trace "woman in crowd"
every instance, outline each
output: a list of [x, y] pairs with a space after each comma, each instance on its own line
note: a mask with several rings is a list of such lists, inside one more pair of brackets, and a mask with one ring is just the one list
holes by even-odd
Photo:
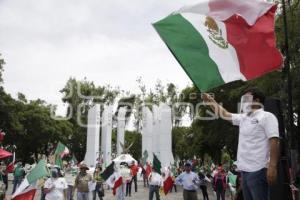
[[45, 183], [44, 186], [44, 191], [46, 194], [45, 199], [48, 200], [65, 200], [67, 197], [67, 190], [68, 186], [66, 181], [64, 177], [60, 177], [59, 175], [59, 171], [55, 168], [51, 169], [51, 178], [48, 178]]
[[96, 183], [96, 186], [94, 191], [93, 192], [93, 200], [97, 200], [96, 199], [97, 194], [99, 198], [101, 200], [103, 200], [104, 195], [103, 178], [101, 177], [102, 169], [101, 165], [97, 164], [96, 168], [95, 169], [93, 179]]

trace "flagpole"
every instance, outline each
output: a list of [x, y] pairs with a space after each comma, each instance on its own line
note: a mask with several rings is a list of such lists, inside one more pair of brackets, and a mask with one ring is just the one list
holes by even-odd
[[[295, 152], [297, 147], [295, 131], [294, 130], [294, 126], [293, 105], [292, 85], [291, 68], [290, 57], [289, 46], [288, 29], [286, 4], [285, 0], [281, 0], [282, 7], [284, 35], [284, 45], [283, 52], [285, 56], [283, 72], [285, 90], [287, 90], [288, 99], [287, 100], [287, 121], [288, 119], [287, 126], [287, 134], [288, 146], [289, 146], [286, 152], [289, 154], [290, 162], [290, 166], [291, 172], [290, 170], [289, 178], [290, 184], [292, 184], [294, 177], [294, 173], [293, 159], [295, 158], [294, 153]], [[288, 195], [288, 199], [294, 198], [292, 197], [293, 193], [292, 191], [292, 196]]]
[[287, 83], [286, 84], [287, 88], [288, 100], [288, 112], [287, 116], [288, 120], [289, 142], [289, 144], [291, 149], [295, 149], [296, 148], [296, 144], [294, 132], [293, 128], [294, 126], [293, 106], [292, 87], [292, 80], [290, 72], [290, 57], [289, 50], [288, 31], [287, 17], [286, 8], [286, 4], [285, 0], [282, 0], [283, 21], [284, 29], [284, 54], [286, 58], [285, 57], [284, 66], [284, 71], [286, 78]]

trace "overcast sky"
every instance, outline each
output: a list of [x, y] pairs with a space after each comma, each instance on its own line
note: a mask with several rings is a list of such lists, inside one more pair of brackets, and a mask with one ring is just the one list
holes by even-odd
[[70, 76], [81, 79], [85, 77], [99, 85], [106, 85], [119, 86], [125, 90], [137, 91], [136, 80], [140, 75], [148, 87], [152, 87], [159, 78], [165, 83], [169, 81], [174, 83], [181, 88], [191, 83], [189, 79], [150, 24], [161, 19], [182, 6], [199, 2], [195, 0], [62, 0], [0, 0], [0, 52], [5, 60], [4, 85], [5, 89], [15, 97], [18, 91], [24, 93], [28, 99], [35, 99], [39, 98], [45, 100], [49, 103], [60, 105], [62, 111], [61, 95], [59, 91], [65, 84]]

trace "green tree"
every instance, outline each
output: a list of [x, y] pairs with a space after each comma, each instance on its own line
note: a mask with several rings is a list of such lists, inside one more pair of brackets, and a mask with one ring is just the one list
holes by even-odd
[[3, 81], [3, 79], [2, 74], [4, 70], [3, 65], [5, 64], [4, 59], [1, 58], [1, 53], [0, 56], [0, 85]]

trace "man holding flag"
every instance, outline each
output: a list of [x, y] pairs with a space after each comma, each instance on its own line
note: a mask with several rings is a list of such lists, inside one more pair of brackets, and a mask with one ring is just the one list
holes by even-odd
[[159, 191], [160, 193], [160, 187], [163, 187], [163, 179], [161, 175], [161, 163], [160, 161], [154, 153], [153, 154], [153, 164], [151, 173], [150, 173], [148, 178], [149, 186], [149, 200], [153, 200], [154, 192], [156, 196], [156, 200], [160, 200], [160, 196]]
[[272, 113], [264, 111], [263, 108], [265, 97], [262, 92], [256, 88], [252, 88], [245, 91], [241, 101], [242, 114], [234, 114], [229, 112], [217, 103], [210, 95], [206, 94], [202, 97], [205, 103], [207, 103], [216, 114], [224, 119], [231, 121], [234, 125], [239, 126], [239, 140], [237, 156], [237, 166], [242, 175], [242, 184], [244, 199], [247, 200], [268, 200], [269, 196], [269, 189], [268, 187], [276, 182], [277, 174], [277, 166], [279, 154], [279, 130], [277, 118]]
[[163, 187], [163, 181], [162, 177], [154, 167], [153, 167], [152, 171], [149, 176], [149, 200], [153, 200], [154, 192], [156, 196], [156, 200], [160, 200], [160, 196], [159, 191], [160, 191], [160, 187]]
[[[212, 88], [237, 80], [250, 80], [281, 68], [283, 61], [282, 56], [276, 47], [274, 21], [277, 5], [261, 0], [207, 0], [193, 6], [187, 6], [159, 21], [153, 24], [155, 29], [184, 70], [198, 88], [202, 91], [207, 91]], [[208, 94], [203, 95], [204, 102], [210, 105], [217, 115], [227, 120], [232, 121], [233, 125], [239, 126], [239, 142], [237, 160], [238, 169], [242, 171], [244, 198], [248, 200], [268, 200], [268, 186], [276, 181], [278, 153], [278, 139], [279, 135], [278, 122], [274, 115], [263, 110], [264, 96], [258, 89], [245, 91], [242, 101], [244, 101], [242, 106], [243, 114], [232, 114], [222, 107]]]

